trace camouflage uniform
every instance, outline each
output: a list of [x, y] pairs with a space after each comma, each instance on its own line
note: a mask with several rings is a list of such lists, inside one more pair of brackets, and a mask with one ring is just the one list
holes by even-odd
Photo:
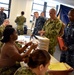
[[48, 19], [45, 24], [43, 28], [44, 32], [45, 30], [45, 35], [48, 39], [49, 37], [50, 42], [49, 43], [49, 48], [48, 52], [53, 55], [53, 54], [55, 50], [55, 46], [57, 45], [57, 36], [59, 36], [59, 32], [62, 26], [62, 22], [58, 19], [57, 18], [54, 20]]
[[[21, 67], [13, 74], [16, 75], [36, 75], [36, 74], [32, 72], [29, 68], [24, 66], [25, 67]], [[48, 73], [44, 75], [50, 75]]]
[[23, 35], [24, 33], [24, 23], [26, 22], [26, 18], [24, 16], [21, 16], [17, 17], [15, 21], [17, 25], [17, 30], [19, 35]]
[[0, 27], [0, 38], [1, 40], [3, 33], [3, 29], [4, 31], [5, 27], [6, 26], [2, 25]]
[[14, 75], [15, 71], [20, 67], [20, 63], [19, 62], [15, 62], [17, 63], [13, 66], [9, 67], [0, 68], [0, 75]]
[[[5, 28], [4, 24], [3, 26], [2, 24], [0, 27], [0, 40], [2, 39], [3, 31]], [[3, 43], [0, 41], [0, 49], [2, 47]]]

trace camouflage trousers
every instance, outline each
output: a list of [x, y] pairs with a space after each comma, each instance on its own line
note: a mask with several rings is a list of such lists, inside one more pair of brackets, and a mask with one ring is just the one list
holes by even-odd
[[23, 25], [18, 25], [17, 28], [18, 35], [23, 35], [24, 33], [24, 29]]
[[48, 38], [49, 40], [49, 47], [48, 52], [52, 55], [53, 55], [55, 51], [55, 47], [57, 46], [57, 42], [56, 38]]
[[52, 41], [51, 43], [50, 41], [49, 46], [48, 52], [52, 55], [54, 54], [55, 50], [55, 48], [57, 44], [54, 44]]
[[0, 75], [14, 75], [15, 71], [20, 67], [20, 64], [15, 64], [14, 66], [10, 67], [8, 67], [0, 68]]
[[50, 46], [48, 52], [52, 55], [53, 55], [55, 51], [55, 47], [51, 48]]

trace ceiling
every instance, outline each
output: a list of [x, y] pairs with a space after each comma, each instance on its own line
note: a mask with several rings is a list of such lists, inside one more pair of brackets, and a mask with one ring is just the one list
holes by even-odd
[[52, 0], [55, 1], [62, 3], [67, 4], [74, 6], [74, 0]]

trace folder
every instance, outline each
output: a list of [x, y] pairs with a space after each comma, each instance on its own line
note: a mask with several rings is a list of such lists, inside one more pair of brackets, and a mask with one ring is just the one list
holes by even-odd
[[59, 37], [57, 38], [59, 46], [61, 50], [64, 50], [66, 46], [64, 41], [62, 37]]

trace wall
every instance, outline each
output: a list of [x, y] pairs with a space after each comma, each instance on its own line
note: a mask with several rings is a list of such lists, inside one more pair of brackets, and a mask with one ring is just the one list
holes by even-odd
[[10, 23], [14, 26], [12, 27], [16, 27], [16, 23], [14, 22], [17, 16], [20, 15], [21, 11], [23, 10], [25, 12], [25, 16], [27, 20], [26, 25], [28, 25], [28, 28], [31, 28], [30, 18], [32, 6], [33, 0], [12, 0], [11, 5], [10, 16], [9, 20], [10, 18]]

